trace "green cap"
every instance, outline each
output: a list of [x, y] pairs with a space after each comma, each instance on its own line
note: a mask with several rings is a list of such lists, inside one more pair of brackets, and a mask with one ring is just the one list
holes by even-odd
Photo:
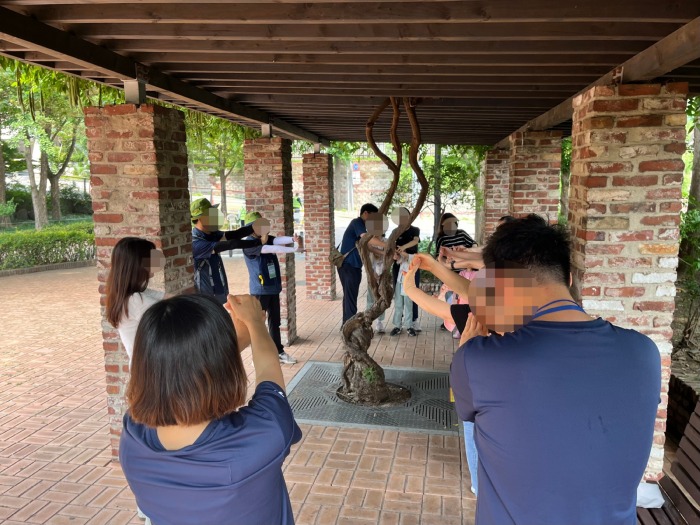
[[250, 224], [254, 222], [258, 219], [262, 218], [262, 216], [259, 212], [255, 211], [251, 211], [253, 212], [249, 212], [245, 215], [244, 222], [246, 224]]
[[190, 206], [191, 216], [193, 221], [201, 217], [206, 214], [212, 208], [217, 208], [218, 204], [213, 206], [208, 199], [204, 198], [200, 198], [191, 202]]

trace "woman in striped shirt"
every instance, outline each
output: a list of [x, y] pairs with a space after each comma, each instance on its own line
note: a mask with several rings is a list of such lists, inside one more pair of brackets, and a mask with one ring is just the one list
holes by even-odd
[[473, 238], [463, 230], [458, 228], [458, 219], [452, 213], [444, 213], [441, 218], [438, 233], [436, 240], [436, 256], [441, 262], [445, 262], [440, 255], [440, 248], [445, 247], [449, 248], [460, 247], [470, 248], [476, 244]]

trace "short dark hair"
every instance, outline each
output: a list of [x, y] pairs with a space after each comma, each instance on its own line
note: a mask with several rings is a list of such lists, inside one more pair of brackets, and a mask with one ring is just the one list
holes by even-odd
[[380, 210], [374, 205], [370, 203], [366, 203], [361, 207], [360, 211], [360, 215], [362, 215], [366, 212], [372, 213], [376, 213]]
[[483, 250], [482, 255], [485, 264], [506, 267], [516, 264], [530, 269], [538, 281], [543, 282], [559, 281], [568, 286], [571, 267], [570, 256], [570, 239], [567, 229], [558, 225], [551, 225], [542, 217], [535, 214], [531, 214], [526, 217], [507, 221], [494, 231]]
[[247, 377], [238, 346], [235, 330], [229, 314], [211, 297], [200, 295], [185, 295], [171, 298], [155, 304], [146, 311], [139, 324], [135, 338], [130, 380], [126, 390], [130, 413], [133, 420], [151, 427], [175, 425], [192, 425], [219, 418], [238, 409], [246, 401]]
[[504, 223], [511, 222], [517, 219], [514, 217], [510, 215], [503, 215], [498, 221], [498, 222], [502, 222]]

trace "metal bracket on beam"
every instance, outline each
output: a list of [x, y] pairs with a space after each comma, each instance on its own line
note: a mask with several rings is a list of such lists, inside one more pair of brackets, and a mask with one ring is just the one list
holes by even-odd
[[147, 99], [146, 92], [146, 83], [141, 80], [124, 80], [125, 103], [138, 105], [145, 104]]
[[261, 127], [261, 136], [264, 138], [271, 138], [272, 136], [272, 128], [271, 124], [262, 124]]
[[612, 75], [612, 84], [614, 85], [618, 85], [622, 83], [623, 82], [624, 70], [624, 66], [620, 65], [613, 70]]
[[321, 152], [321, 144], [319, 143], [314, 143], [314, 154], [320, 154]]

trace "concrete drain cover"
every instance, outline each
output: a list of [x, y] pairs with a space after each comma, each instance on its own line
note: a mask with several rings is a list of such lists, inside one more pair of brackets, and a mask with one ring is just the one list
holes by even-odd
[[449, 374], [445, 372], [392, 367], [384, 367], [386, 381], [408, 388], [411, 392], [411, 399], [402, 405], [390, 407], [364, 407], [345, 403], [336, 396], [336, 390], [341, 384], [342, 365], [338, 363], [330, 363], [309, 361], [288, 385], [288, 398], [296, 418], [297, 422], [306, 424], [419, 432], [435, 434], [452, 435], [459, 433], [460, 423], [454, 410], [453, 404], [449, 402]]

